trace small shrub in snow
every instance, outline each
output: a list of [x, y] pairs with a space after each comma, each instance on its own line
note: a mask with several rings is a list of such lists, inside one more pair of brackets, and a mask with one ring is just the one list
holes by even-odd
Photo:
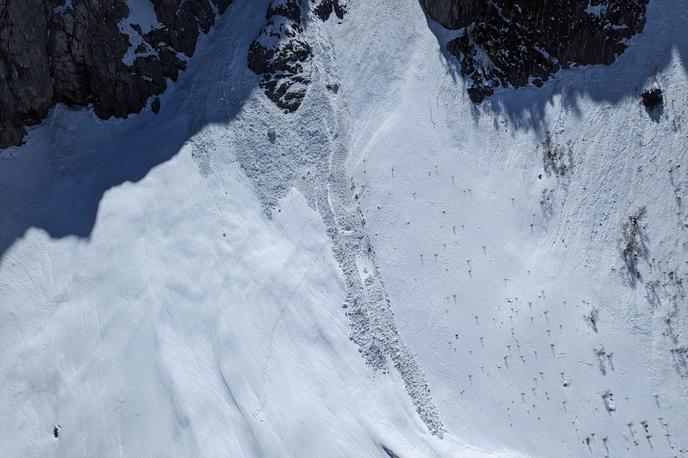
[[548, 133], [543, 143], [544, 150], [543, 155], [543, 164], [545, 172], [549, 175], [554, 174], [555, 176], [562, 177], [571, 171], [573, 167], [573, 151], [569, 145], [564, 145], [556, 144], [549, 133]]
[[636, 281], [642, 279], [638, 268], [639, 259], [646, 259], [648, 255], [648, 250], [646, 245], [647, 237], [645, 233], [645, 229], [642, 223], [646, 214], [646, 208], [642, 207], [634, 214], [629, 217], [629, 221], [624, 224], [622, 229], [623, 233], [623, 246], [622, 253], [631, 284], [633, 287]]

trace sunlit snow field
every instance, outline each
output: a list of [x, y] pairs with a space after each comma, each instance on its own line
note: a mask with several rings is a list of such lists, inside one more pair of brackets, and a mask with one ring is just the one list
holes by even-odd
[[[651, 0], [647, 26], [615, 64], [562, 71], [544, 87], [500, 92], [478, 107], [470, 103], [460, 76], [441, 49], [442, 30], [426, 20], [416, 0], [351, 1], [344, 21], [310, 22], [306, 33], [315, 46], [313, 82], [299, 112], [285, 115], [267, 100], [245, 63], [248, 46], [261, 27], [267, 1], [237, 0], [203, 41], [182, 78], [163, 95], [160, 115], [145, 112], [125, 120], [99, 121], [90, 111], [56, 107], [45, 122], [32, 130], [27, 145], [0, 152], [0, 442], [1, 456], [268, 456], [272, 457], [681, 456], [688, 454], [688, 236], [687, 77], [683, 60], [685, 13], [677, 1]], [[350, 338], [352, 322], [343, 307], [348, 287], [337, 252], [343, 218], [359, 213], [371, 251], [351, 254], [361, 275], [383, 284], [393, 314], [393, 336], [411, 360], [414, 380], [427, 380], [431, 399], [410, 385], [403, 369], [372, 370]], [[623, 256], [631, 216], [644, 209], [636, 236], [646, 249], [634, 266], [641, 278], [631, 276]], [[650, 117], [637, 97], [647, 83], [664, 88], [664, 110]], [[558, 162], [547, 161], [547, 151], [557, 151]], [[340, 88], [336, 94], [325, 87], [335, 81]]]

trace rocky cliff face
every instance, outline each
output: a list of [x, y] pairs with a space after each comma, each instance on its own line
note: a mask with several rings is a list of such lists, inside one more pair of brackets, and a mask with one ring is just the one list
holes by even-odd
[[296, 111], [300, 107], [310, 83], [312, 48], [304, 36], [304, 25], [311, 11], [318, 20], [327, 21], [333, 13], [341, 20], [347, 10], [343, 0], [314, 0], [310, 2], [295, 0], [273, 0], [268, 8], [265, 25], [249, 49], [248, 67], [261, 77], [260, 85], [269, 99], [279, 107], [288, 112]]
[[487, 3], [483, 0], [420, 0], [421, 5], [428, 15], [445, 27], [449, 29], [458, 29], [466, 26], [473, 22], [482, 8]]
[[536, 0], [525, 0], [517, 3], [505, 0], [487, 2], [448, 0], [421, 0], [422, 5], [429, 16], [447, 28], [454, 29], [465, 28], [462, 35], [446, 44], [448, 51], [458, 59], [462, 73], [469, 81], [468, 93], [475, 103], [490, 95], [499, 87], [520, 87], [530, 84], [540, 86], [556, 72], [575, 65], [610, 64], [626, 49], [628, 39], [644, 29], [647, 0], [578, 0], [559, 2], [544, 2]]
[[[207, 32], [214, 23], [217, 14], [224, 12], [232, 0], [0, 0], [0, 148], [20, 144], [24, 139], [26, 127], [39, 123], [55, 103], [77, 106], [91, 106], [100, 118], [123, 117], [143, 110], [151, 97], [165, 91], [167, 79], [175, 80], [186, 65], [186, 58], [192, 56], [200, 33]], [[461, 35], [445, 44], [449, 52], [458, 60], [461, 72], [468, 81], [468, 93], [473, 101], [479, 102], [500, 87], [540, 86], [557, 71], [576, 65], [609, 64], [626, 49], [627, 40], [644, 29], [647, 0], [576, 0], [557, 2], [495, 0], [490, 2], [475, 0], [419, 0], [427, 14], [446, 28], [462, 30]], [[267, 11], [265, 25], [249, 50], [248, 66], [261, 77], [260, 85], [271, 100], [286, 112], [298, 109], [310, 84], [310, 63], [312, 51], [303, 31], [309, 20], [327, 20], [334, 15], [341, 20], [346, 12], [345, 0], [274, 0]], [[161, 107], [156, 97], [150, 107], [157, 112]]]
[[310, 63], [313, 49], [303, 37], [302, 11], [298, 2], [294, 0], [278, 1], [271, 2], [266, 15], [266, 22], [259, 35], [252, 43], [249, 51], [248, 64], [249, 68], [262, 77], [260, 83], [266, 94], [276, 105], [287, 111], [295, 111], [300, 105], [305, 95], [307, 87], [310, 83]]
[[[20, 144], [25, 137], [25, 127], [39, 123], [55, 103], [77, 106], [92, 106], [99, 118], [124, 117], [145, 107], [150, 97], [161, 93], [166, 87], [166, 77], [174, 80], [185, 67], [184, 57], [193, 55], [199, 34], [207, 32], [214, 23], [216, 15], [224, 12], [232, 0], [148, 0], [135, 2], [124, 0], [0, 0], [0, 148]], [[159, 108], [159, 99], [151, 105], [156, 112]]]

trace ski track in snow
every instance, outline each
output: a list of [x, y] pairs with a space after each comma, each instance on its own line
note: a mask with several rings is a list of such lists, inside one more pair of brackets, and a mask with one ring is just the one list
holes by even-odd
[[[324, 244], [323, 246], [316, 255], [316, 259], [306, 272], [302, 275], [295, 286], [289, 293], [283, 305], [280, 309], [277, 318], [270, 331], [268, 343], [267, 354], [261, 370], [261, 378], [263, 381], [263, 390], [265, 390], [267, 385], [266, 381], [267, 377], [266, 375], [272, 354], [276, 331], [279, 325], [283, 320], [284, 315], [286, 312], [295, 293], [321, 260], [321, 256], [325, 248]], [[261, 411], [265, 404], [265, 393], [262, 393], [261, 398]]]

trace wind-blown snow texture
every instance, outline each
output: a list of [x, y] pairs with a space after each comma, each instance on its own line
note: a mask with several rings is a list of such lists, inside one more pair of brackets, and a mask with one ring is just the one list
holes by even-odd
[[[202, 39], [186, 73], [163, 95], [160, 114], [103, 122], [89, 112], [55, 108], [44, 124], [32, 130], [26, 145], [0, 152], [0, 368], [1, 456], [9, 456], [593, 456], [682, 456], [688, 449], [688, 351], [685, 282], [688, 277], [686, 116], [685, 15], [677, 1], [650, 1], [646, 28], [614, 64], [563, 71], [542, 87], [501, 92], [479, 107], [470, 102], [455, 67], [414, 0], [349, 1], [344, 21], [307, 20], [302, 34], [312, 47], [309, 85], [298, 110], [287, 114], [268, 99], [246, 62], [249, 48], [263, 26], [268, 1], [236, 0], [208, 36]], [[641, 90], [661, 86], [665, 105], [649, 113], [640, 103]]]

